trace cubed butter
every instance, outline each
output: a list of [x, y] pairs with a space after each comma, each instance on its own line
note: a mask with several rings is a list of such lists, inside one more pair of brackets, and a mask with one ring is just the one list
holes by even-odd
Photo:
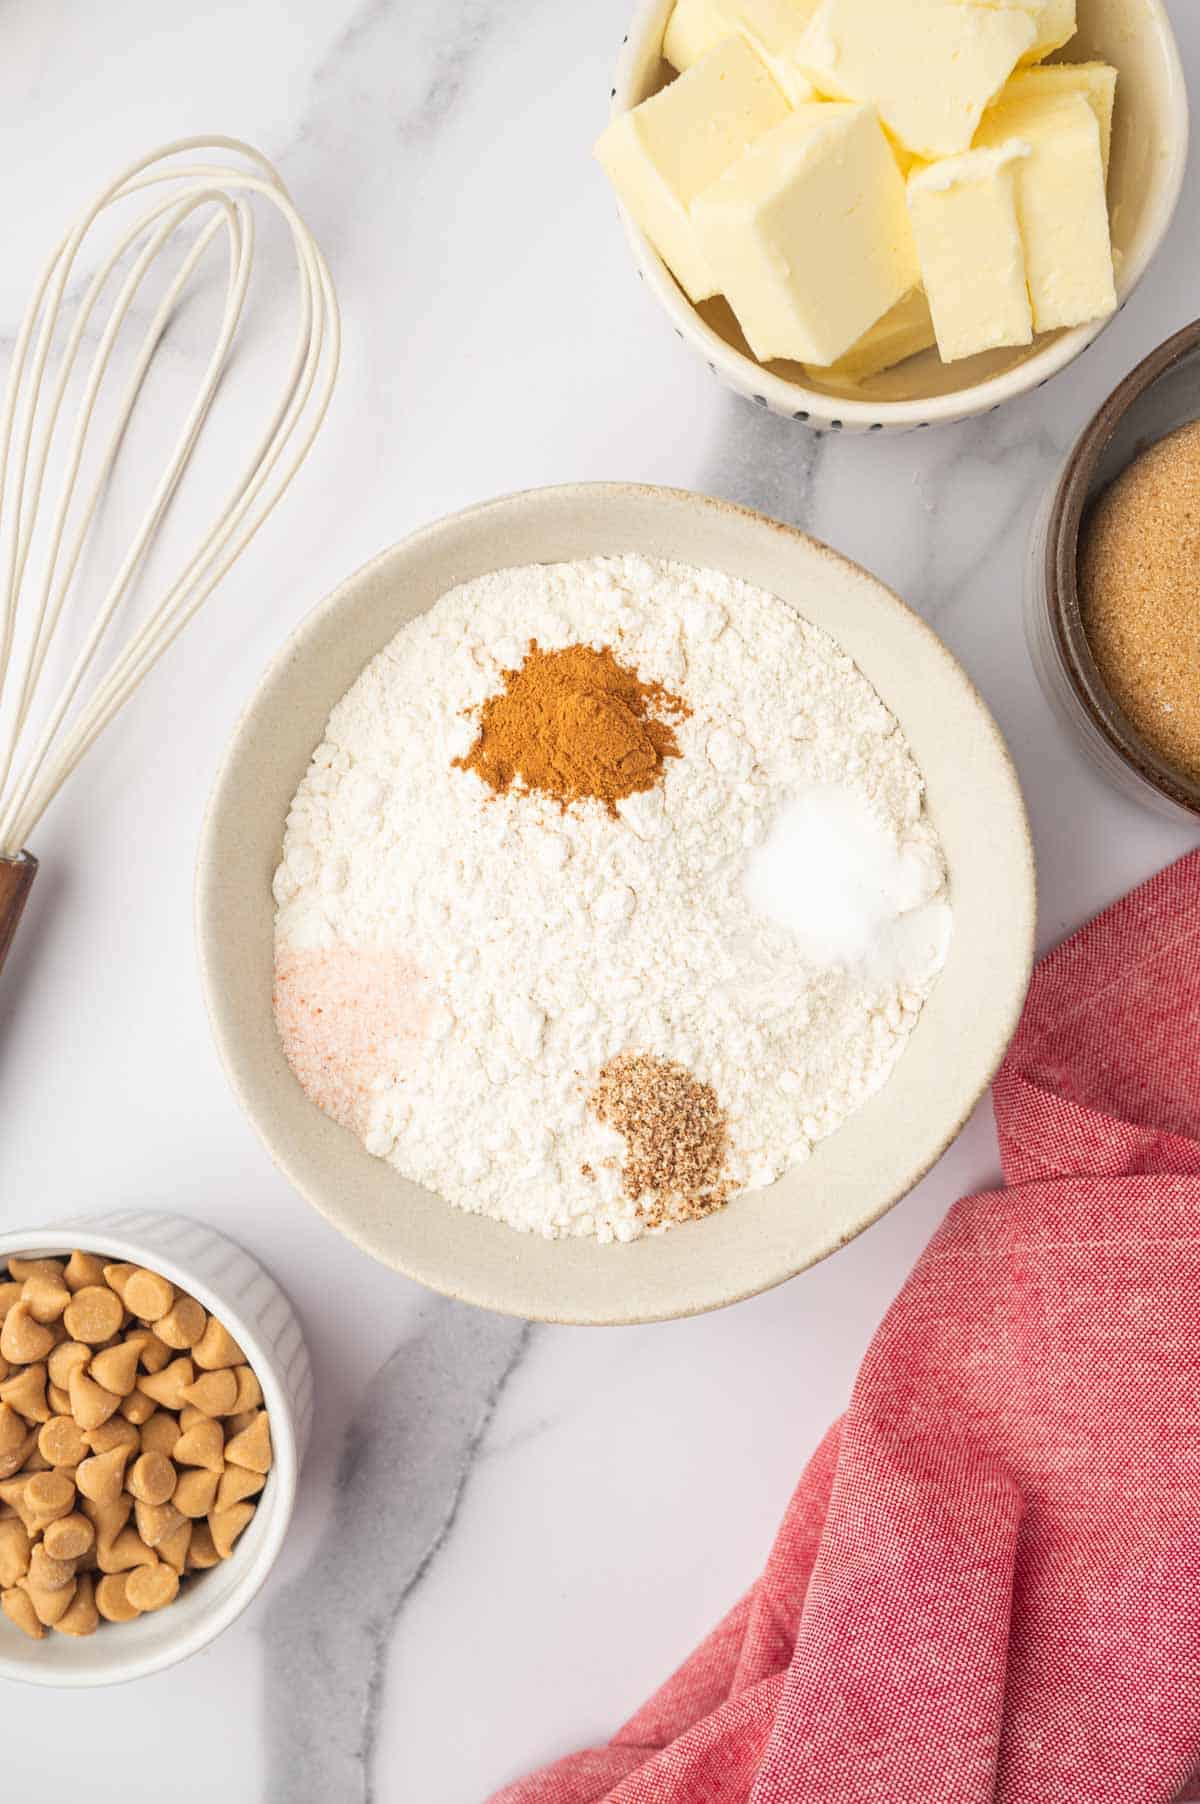
[[820, 93], [874, 104], [893, 137], [912, 154], [930, 161], [969, 149], [982, 116], [1035, 41], [1034, 15], [1023, 5], [990, 4], [980, 0], [821, 0], [800, 42], [796, 60]]
[[1035, 36], [1033, 43], [1022, 59], [1023, 64], [1038, 63], [1071, 40], [1077, 31], [1076, 0], [977, 0], [980, 4], [1020, 6], [1030, 14], [1034, 24]]
[[789, 104], [763, 64], [739, 36], [726, 40], [658, 94], [613, 121], [600, 138], [595, 152], [625, 207], [655, 247], [693, 302], [707, 299], [720, 291], [697, 237], [689, 211], [696, 196], [712, 185], [757, 139], [788, 116]]
[[708, 266], [736, 314], [752, 350], [761, 361], [783, 359], [830, 366], [918, 283], [919, 275], [903, 182], [873, 108], [827, 101], [802, 106], [755, 144], [694, 202], [692, 215]]
[[1064, 46], [1075, 36], [1077, 29], [1076, 0], [1043, 0], [1036, 22], [1036, 36], [1034, 44], [1023, 60], [1029, 62], [1038, 62]]
[[1036, 332], [1082, 324], [1113, 313], [1117, 305], [1100, 130], [1095, 112], [1082, 93], [1019, 100], [990, 110], [978, 137], [980, 148], [998, 148], [1015, 139], [1028, 144], [1030, 154], [1015, 165], [1017, 208]]
[[923, 289], [917, 286], [900, 301], [859, 339], [840, 359], [830, 366], [806, 365], [812, 378], [827, 382], [857, 383], [881, 373], [934, 346], [936, 339], [929, 303]]
[[1017, 206], [1015, 170], [1031, 154], [1018, 140], [1000, 148], [971, 151], [924, 167], [908, 178], [908, 199], [922, 275], [942, 360], [949, 362], [997, 348], [1031, 344], [1033, 325]]
[[1050, 64], [1018, 71], [1009, 82], [994, 104], [999, 108], [1015, 101], [1044, 98], [1080, 92], [1093, 108], [1100, 126], [1102, 158], [1106, 175], [1109, 165], [1118, 71], [1103, 62]]
[[665, 33], [663, 55], [678, 70], [690, 68], [712, 49], [730, 36], [741, 36], [765, 64], [793, 106], [814, 98], [814, 91], [795, 60], [795, 49], [818, 0], [678, 0]]

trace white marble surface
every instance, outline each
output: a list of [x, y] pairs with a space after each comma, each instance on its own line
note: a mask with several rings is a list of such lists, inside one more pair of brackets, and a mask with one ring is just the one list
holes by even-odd
[[[119, 1692], [70, 1696], [0, 1685], [4, 1795], [34, 1799], [141, 1799], [471, 1804], [529, 1765], [605, 1735], [666, 1674], [755, 1574], [803, 1461], [841, 1406], [874, 1326], [951, 1200], [996, 1176], [997, 1154], [986, 1108], [918, 1192], [843, 1256], [778, 1292], [704, 1321], [613, 1333], [520, 1328], [436, 1301], [358, 1255], [288, 1191], [232, 1103], [208, 1039], [193, 954], [189, 891], [198, 823], [219, 751], [264, 662], [290, 626], [349, 570], [420, 522], [501, 490], [574, 478], [635, 478], [711, 490], [802, 524], [876, 570], [928, 617], [966, 663], [1009, 736], [1027, 787], [1041, 865], [1044, 946], [1196, 840], [1110, 792], [1052, 720], [1031, 673], [1020, 628], [1020, 560], [1034, 502], [1069, 440], [1117, 377], [1196, 310], [1200, 256], [1194, 176], [1169, 246], [1137, 298], [1082, 364], [1031, 400], [975, 425], [886, 441], [814, 439], [724, 395], [672, 336], [631, 274], [610, 200], [590, 158], [628, 0], [212, 0], [202, 8], [138, 0], [9, 0], [0, 13], [0, 149], [6, 248], [0, 268], [0, 359], [6, 355], [34, 262], [97, 177], [161, 138], [211, 128], [251, 137], [278, 161], [334, 265], [347, 323], [345, 373], [330, 424], [288, 513], [267, 530], [181, 653], [161, 670], [36, 837], [45, 872], [0, 994], [0, 1223], [6, 1227], [134, 1201], [192, 1211], [233, 1232], [274, 1270], [304, 1314], [316, 1366], [320, 1411], [300, 1509], [280, 1566], [262, 1597], [222, 1642], [183, 1668]], [[1200, 11], [1175, 0], [1190, 79], [1200, 79]], [[228, 400], [224, 431], [235, 437], [252, 419], [253, 385]], [[180, 372], [194, 367], [199, 343], [185, 320], [172, 345]], [[265, 317], [278, 319], [283, 295], [268, 285]], [[148, 471], [149, 447], [134, 439], [132, 467]]]

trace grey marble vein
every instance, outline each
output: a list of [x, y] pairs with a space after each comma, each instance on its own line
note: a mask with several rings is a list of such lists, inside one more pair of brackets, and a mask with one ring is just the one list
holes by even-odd
[[724, 396], [715, 449], [704, 466], [697, 487], [725, 499], [754, 508], [795, 526], [810, 527], [815, 488], [826, 442], [815, 433], [802, 430], [798, 425], [734, 396]]
[[[309, 102], [299, 136], [320, 136], [322, 121], [333, 123], [353, 91], [356, 137], [362, 139], [362, 112], [387, 109], [394, 133], [406, 146], [422, 143], [442, 124], [459, 99], [474, 64], [492, 32], [503, 24], [503, 11], [491, 0], [464, 0], [453, 8], [441, 0], [369, 0], [355, 8], [312, 71]], [[388, 60], [389, 82], [383, 86], [363, 82], [364, 71], [373, 71], [380, 55]]]
[[266, 1667], [266, 1799], [272, 1804], [317, 1798], [331, 1804], [375, 1804], [373, 1767], [390, 1645], [402, 1611], [449, 1537], [478, 1451], [504, 1387], [523, 1356], [531, 1332], [528, 1326], [460, 1305], [432, 1301], [422, 1309], [414, 1328], [374, 1378], [343, 1443], [331, 1518], [310, 1567], [277, 1595], [264, 1620], [264, 1636], [273, 1653]]

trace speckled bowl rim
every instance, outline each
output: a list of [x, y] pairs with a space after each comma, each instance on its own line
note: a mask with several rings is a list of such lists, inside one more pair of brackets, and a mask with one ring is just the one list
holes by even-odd
[[[212, 793], [198, 851], [195, 919], [202, 984], [216, 1043], [231, 1086], [277, 1167], [326, 1220], [366, 1253], [443, 1295], [520, 1318], [568, 1325], [617, 1326], [681, 1319], [731, 1305], [784, 1283], [828, 1257], [879, 1220], [911, 1191], [956, 1139], [988, 1087], [1016, 1030], [1032, 970], [1036, 925], [1036, 880], [1033, 846], [1016, 770], [999, 729], [974, 685], [929, 625], [871, 573], [796, 529], [734, 504], [685, 491], [634, 484], [594, 483], [526, 491], [479, 504], [420, 529], [364, 566], [312, 611], [270, 664], [231, 741]], [[342, 1205], [343, 1184], [314, 1182], [303, 1150], [256, 1106], [265, 1081], [250, 1050], [261, 1013], [254, 1004], [254, 1028], [246, 1028], [246, 997], [220, 973], [239, 958], [224, 896], [230, 872], [246, 853], [244, 818], [262, 804], [244, 799], [253, 787], [243, 769], [275, 712], [290, 710], [305, 650], [345, 610], [356, 605], [388, 566], [419, 559], [432, 542], [477, 527], [501, 532], [509, 514], [570, 512], [576, 503], [600, 505], [614, 513], [610, 550], [637, 550], [636, 535], [619, 524], [621, 512], [672, 510], [693, 519], [700, 509], [734, 537], [747, 530], [772, 540], [771, 557], [793, 550], [835, 566], [841, 580], [868, 584], [873, 603], [903, 623], [910, 656], [919, 645], [927, 661], [923, 678], [941, 688], [943, 709], [928, 711], [940, 720], [952, 692], [972, 722], [973, 752], [986, 765], [984, 799], [990, 801], [1007, 862], [986, 910], [995, 920], [995, 941], [988, 949], [1001, 989], [978, 1013], [958, 1016], [963, 1043], [945, 1086], [957, 1094], [942, 1118], [936, 1102], [923, 1105], [937, 1126], [904, 1124], [916, 1147], [886, 1158], [889, 1174], [878, 1195], [841, 1230], [834, 1221], [819, 1241], [757, 1262], [742, 1251], [740, 1269], [699, 1278], [680, 1257], [678, 1279], [631, 1306], [623, 1260], [636, 1259], [640, 1250], [729, 1221], [739, 1245], [753, 1240], [753, 1215], [734, 1206], [703, 1222], [616, 1248], [574, 1241], [548, 1243], [432, 1199], [445, 1213], [447, 1238], [464, 1224], [493, 1238], [484, 1271], [466, 1275], [440, 1245], [435, 1255], [408, 1245], [386, 1251]], [[524, 1270], [544, 1246], [594, 1249], [604, 1275], [572, 1296], [569, 1283], [551, 1299]], [[942, 781], [958, 770], [959, 748], [946, 745], [940, 760]], [[306, 1104], [303, 1136], [314, 1143], [321, 1114]], [[369, 1158], [347, 1134], [341, 1160]], [[322, 720], [344, 691], [325, 692]], [[382, 649], [397, 628], [381, 626], [375, 649]], [[282, 841], [282, 814], [275, 830], [275, 847]], [[500, 554], [492, 568], [512, 563]], [[689, 558], [683, 542], [674, 556]]]
[[[729, 344], [704, 321], [625, 208], [617, 204], [637, 270], [680, 337], [700, 355], [715, 374], [748, 399], [817, 429], [872, 431], [920, 429], [976, 417], [1041, 387], [1075, 361], [1111, 323], [1115, 315], [1063, 332], [1011, 370], [950, 394], [909, 401], [862, 400], [809, 388], [776, 375]], [[1167, 237], [1181, 197], [1189, 154], [1190, 114], [1187, 85], [1173, 24], [1164, 0], [1146, 0], [1160, 31], [1170, 73], [1171, 150], [1160, 172], [1157, 198], [1150, 225], [1140, 236], [1136, 254], [1127, 257], [1117, 276], [1118, 311], [1123, 308], [1147, 272]], [[663, 0], [642, 0], [622, 45], [610, 101], [613, 117], [625, 112], [633, 104], [648, 32], [655, 31], [661, 39]]]
[[1078, 703], [1097, 733], [1140, 780], [1194, 817], [1200, 817], [1200, 787], [1165, 762], [1126, 719], [1111, 696], [1091, 650], [1083, 624], [1078, 585], [1078, 559], [1080, 535], [1097, 466], [1132, 406], [1183, 361], [1200, 351], [1200, 319], [1179, 330], [1138, 364], [1104, 401], [1071, 450], [1052, 500], [1045, 542], [1043, 575], [1048, 620], [1061, 666]]

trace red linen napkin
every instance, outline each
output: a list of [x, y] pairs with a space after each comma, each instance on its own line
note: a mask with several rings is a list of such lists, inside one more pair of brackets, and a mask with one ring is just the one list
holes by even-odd
[[861, 1371], [847, 1415], [831, 1431], [802, 1478], [761, 1579], [694, 1655], [606, 1746], [580, 1754], [498, 1793], [494, 1804], [1125, 1804], [1170, 1804], [1200, 1769], [1200, 854], [1196, 852], [1125, 899], [1042, 962], [994, 1095], [1007, 1188], [956, 1204], [881, 1327]]

